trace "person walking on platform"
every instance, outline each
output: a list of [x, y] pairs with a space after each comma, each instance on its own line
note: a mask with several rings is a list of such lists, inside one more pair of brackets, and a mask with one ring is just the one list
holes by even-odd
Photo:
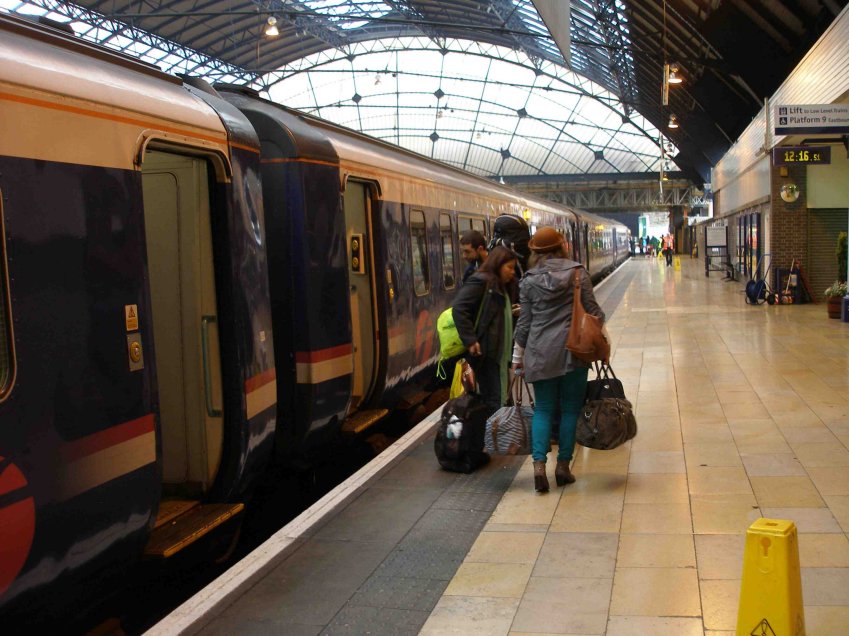
[[513, 335], [513, 324], [508, 286], [514, 280], [517, 255], [502, 245], [491, 250], [485, 262], [467, 281], [460, 289], [453, 305], [452, 315], [459, 335], [469, 354], [469, 360], [475, 373], [481, 396], [493, 413], [506, 401], [508, 389], [508, 376]]
[[462, 257], [468, 264], [463, 274], [461, 283], [465, 284], [469, 277], [477, 271], [487, 258], [488, 254], [485, 238], [482, 233], [476, 230], [468, 230], [461, 235], [459, 240]]
[[652, 256], [659, 256], [658, 248], [660, 243], [659, 239], [656, 237], [652, 236], [650, 239], [652, 248], [651, 252]]
[[673, 251], [673, 238], [671, 234], [668, 234], [663, 237], [663, 249], [666, 260], [666, 266], [669, 267], [672, 265]]
[[529, 243], [532, 253], [529, 270], [520, 283], [520, 299], [521, 309], [516, 327], [513, 360], [514, 371], [524, 373], [527, 381], [533, 384], [535, 395], [535, 409], [532, 425], [532, 449], [535, 491], [547, 493], [549, 486], [545, 470], [552, 425], [559, 406], [559, 444], [555, 477], [558, 487], [575, 482], [570, 467], [575, 445], [577, 420], [586, 393], [588, 365], [572, 356], [565, 346], [571, 323], [573, 309], [575, 273], [581, 271], [581, 298], [585, 311], [604, 320], [605, 316], [595, 299], [589, 275], [577, 262], [570, 260], [563, 236], [554, 227], [543, 227], [536, 232]]

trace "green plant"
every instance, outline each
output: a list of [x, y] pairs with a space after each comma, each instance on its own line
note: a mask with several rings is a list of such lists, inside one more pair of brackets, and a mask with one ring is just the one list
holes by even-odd
[[847, 232], [839, 232], [837, 242], [837, 247], [835, 252], [838, 263], [838, 277], [840, 281], [847, 281]]
[[845, 282], [835, 281], [831, 286], [826, 289], [824, 294], [827, 298], [834, 297], [842, 297], [847, 295], [847, 283]]

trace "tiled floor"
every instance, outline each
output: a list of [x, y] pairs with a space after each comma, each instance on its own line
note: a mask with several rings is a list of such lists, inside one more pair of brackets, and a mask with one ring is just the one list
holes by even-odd
[[813, 636], [849, 635], [849, 333], [849, 325], [827, 318], [824, 305], [750, 307], [744, 303], [743, 285], [705, 277], [699, 262], [683, 259], [680, 272], [640, 258], [626, 266], [638, 271], [608, 326], [614, 340], [613, 366], [635, 405], [640, 432], [633, 442], [608, 453], [579, 449], [575, 464], [577, 484], [536, 496], [529, 457], [423, 627], [421, 634], [591, 634], [656, 636], [729, 635], [735, 631], [745, 530], [759, 516], [794, 520], [798, 529], [807, 633]]

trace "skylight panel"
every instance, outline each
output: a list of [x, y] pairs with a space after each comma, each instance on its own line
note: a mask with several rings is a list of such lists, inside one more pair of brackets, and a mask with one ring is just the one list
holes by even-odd
[[365, 26], [371, 19], [381, 17], [391, 12], [391, 7], [384, 2], [369, 0], [360, 1], [356, 0], [301, 0], [300, 4], [308, 9], [325, 17], [341, 29], [350, 30]]

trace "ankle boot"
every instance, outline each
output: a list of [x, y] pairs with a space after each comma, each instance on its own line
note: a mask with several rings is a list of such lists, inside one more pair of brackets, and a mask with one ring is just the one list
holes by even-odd
[[576, 479], [570, 470], [569, 461], [558, 461], [556, 466], [555, 477], [557, 486], [565, 486], [563, 485], [574, 483]]
[[534, 484], [536, 492], [544, 493], [549, 491], [549, 483], [546, 474], [546, 463], [543, 461], [533, 461], [534, 475]]

